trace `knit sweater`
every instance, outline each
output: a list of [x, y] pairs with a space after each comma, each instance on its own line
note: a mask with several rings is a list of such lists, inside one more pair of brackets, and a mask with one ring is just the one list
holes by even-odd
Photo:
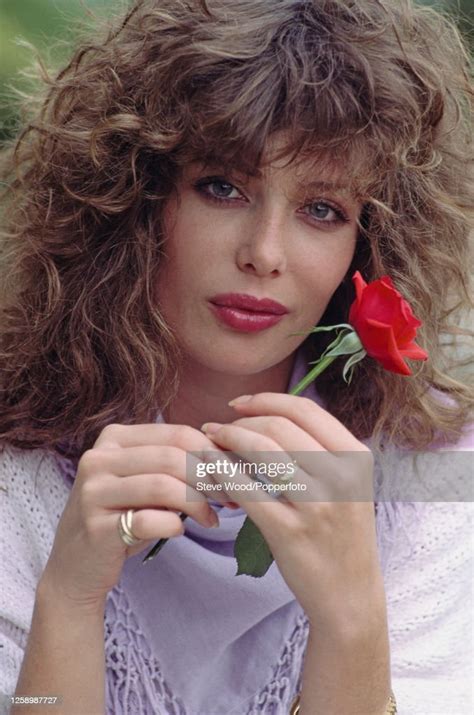
[[[474, 712], [473, 695], [473, 549], [472, 504], [468, 500], [405, 505], [404, 517], [385, 544], [380, 544], [387, 601], [391, 656], [392, 685], [401, 715], [470, 715]], [[58, 522], [70, 493], [71, 483], [65, 476], [64, 461], [43, 450], [24, 451], [7, 447], [0, 457], [0, 714], [8, 714], [10, 698], [14, 693], [29, 633], [37, 584], [50, 554]], [[187, 712], [176, 693], [171, 692], [160, 670], [159, 646], [141, 622], [141, 614], [130, 607], [126, 588], [121, 581], [109, 594], [104, 626], [106, 642], [107, 692], [107, 714], [152, 715], [211, 715], [206, 712]], [[224, 715], [287, 715], [292, 700], [300, 688], [308, 624], [302, 611], [275, 656], [271, 678], [249, 704], [245, 714], [230, 707]], [[377, 523], [392, 518], [389, 504], [378, 504]]]

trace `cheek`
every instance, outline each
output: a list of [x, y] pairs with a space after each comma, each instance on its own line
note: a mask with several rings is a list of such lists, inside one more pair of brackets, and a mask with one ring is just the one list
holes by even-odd
[[186, 211], [182, 210], [175, 221], [173, 230], [168, 233], [168, 239], [165, 245], [165, 251], [169, 257], [169, 263], [181, 268], [190, 267], [191, 271], [196, 273], [196, 268], [201, 265], [209, 265], [209, 261], [215, 258], [220, 242], [214, 225], [209, 222], [208, 216], [201, 211], [191, 210], [189, 207]]
[[212, 232], [192, 215], [181, 215], [168, 223], [165, 242], [163, 244], [163, 254], [162, 262], [157, 279], [157, 295], [160, 303], [167, 313], [174, 312], [199, 283], [215, 263], [217, 246]]
[[303, 260], [299, 260], [295, 270], [301, 300], [307, 311], [308, 315], [319, 317], [319, 314], [323, 311], [347, 273], [353, 258], [355, 247], [355, 238], [348, 237], [348, 240], [340, 244], [337, 250], [315, 250], [313, 254], [306, 253]]
[[307, 281], [309, 281], [310, 276], [316, 276], [318, 280], [328, 284], [342, 280], [350, 266], [354, 255], [356, 240], [351, 231], [343, 240], [331, 242], [331, 241], [316, 243], [314, 246], [295, 256], [296, 265], [298, 270]]

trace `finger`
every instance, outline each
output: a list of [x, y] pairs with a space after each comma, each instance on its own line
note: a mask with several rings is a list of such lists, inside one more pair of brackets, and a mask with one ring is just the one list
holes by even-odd
[[174, 446], [192, 452], [215, 448], [207, 437], [199, 430], [186, 425], [161, 424], [142, 424], [134, 425], [110, 424], [103, 429], [96, 441], [94, 447], [102, 448], [152, 446]]
[[308, 398], [287, 394], [266, 392], [255, 394], [245, 401], [232, 404], [237, 414], [254, 415], [278, 415], [286, 417], [314, 438], [321, 446], [330, 451], [361, 451], [367, 448], [352, 435], [338, 420], [317, 404]]
[[[122, 477], [143, 473], [152, 473], [163, 472], [182, 475], [185, 464], [186, 454], [183, 450], [173, 446], [147, 446], [96, 448], [86, 451], [82, 456], [78, 468], [85, 470], [90, 474], [110, 473]], [[188, 455], [190, 459], [195, 459], [192, 455]]]
[[[152, 474], [163, 473], [175, 476], [195, 488], [197, 481], [198, 467], [200, 460], [193, 455], [173, 446], [139, 446], [137, 447], [122, 447], [94, 448], [84, 453], [79, 463], [78, 476], [86, 481], [97, 476], [113, 475], [120, 477], [132, 477], [139, 474]], [[229, 501], [225, 492], [215, 493], [216, 500], [224, 505]], [[212, 449], [216, 452], [216, 445], [211, 442]]]
[[[144, 446], [174, 446], [182, 449], [187, 452], [196, 452], [200, 458], [206, 450], [220, 453], [222, 459], [226, 457], [214, 442], [208, 439], [201, 431], [186, 425], [159, 423], [150, 423], [134, 425], [126, 425], [114, 423], [104, 427], [93, 448], [137, 447]], [[238, 508], [238, 505], [224, 499], [225, 494], [220, 494], [216, 500], [231, 509]]]
[[317, 441], [300, 427], [286, 417], [271, 416], [240, 418], [231, 424], [251, 430], [268, 437], [276, 443], [308, 474], [314, 474], [315, 456], [318, 457], [327, 451]]
[[292, 451], [296, 452], [300, 451], [311, 450], [325, 451], [323, 447], [311, 436], [300, 427], [286, 417], [273, 416], [256, 416], [240, 418], [230, 423], [251, 430], [269, 438], [288, 452]]
[[[195, 452], [201, 454], [206, 451], [219, 452], [222, 459], [226, 457], [217, 446], [199, 430], [186, 425], [159, 423], [150, 423], [134, 425], [126, 425], [114, 423], [104, 428], [95, 443], [94, 448], [138, 447], [143, 446], [171, 445], [182, 449], [188, 452]], [[223, 494], [218, 496], [217, 501], [232, 509], [239, 508], [237, 504], [225, 501]]]
[[[132, 524], [133, 535], [137, 538], [147, 542], [155, 541], [161, 538], [168, 538], [183, 535], [185, 531], [185, 526], [179, 516], [173, 512], [159, 509], [144, 509], [135, 511], [133, 515]], [[131, 552], [137, 553], [150, 545], [149, 543], [143, 543], [128, 549]], [[121, 515], [115, 512], [114, 519]]]
[[167, 474], [141, 474], [130, 477], [117, 478], [113, 477], [105, 477], [101, 480], [100, 489], [92, 482], [85, 487], [86, 491], [85, 498], [108, 510], [124, 510], [130, 508], [138, 509], [151, 508], [164, 508], [184, 512], [198, 522], [207, 527], [216, 523], [216, 513], [209, 505], [205, 496], [180, 480]]
[[[348, 470], [338, 457], [327, 450], [295, 452], [287, 450], [266, 435], [234, 423], [222, 425], [215, 423], [209, 423], [203, 426], [217, 443], [243, 458], [248, 464], [243, 464], [243, 471], [247, 474], [262, 478], [274, 486], [261, 488], [271, 497], [278, 495], [295, 505], [296, 501], [301, 503], [301, 509], [306, 510], [306, 505], [316, 502], [331, 501], [347, 493], [347, 486], [351, 484], [351, 477], [353, 470]], [[248, 418], [247, 424], [249, 428], [257, 418]], [[235, 500], [235, 493], [227, 491]]]
[[[278, 491], [273, 488], [274, 478], [268, 478], [266, 466], [274, 465], [275, 453], [279, 454], [279, 461], [284, 465], [292, 464], [292, 458], [274, 442], [265, 436], [232, 424], [222, 425], [209, 424], [218, 429], [212, 432], [212, 438], [219, 444], [227, 448], [244, 460], [239, 469], [234, 472], [231, 477], [218, 471], [213, 477], [214, 480], [224, 484], [228, 494], [238, 503], [245, 504], [245, 508], [251, 517], [254, 509], [253, 503], [258, 502], [259, 507], [256, 513], [258, 518], [262, 513], [266, 519], [274, 514], [275, 496], [279, 493], [287, 495], [285, 490]], [[309, 477], [300, 469], [301, 474], [309, 481]], [[257, 453], [258, 465], [255, 459]], [[306, 485], [303, 489], [308, 490]], [[287, 506], [291, 504], [289, 500]]]

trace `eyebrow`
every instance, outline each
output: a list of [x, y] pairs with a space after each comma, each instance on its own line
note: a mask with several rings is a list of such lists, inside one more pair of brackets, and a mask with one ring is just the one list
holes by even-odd
[[[302, 180], [297, 182], [297, 189], [298, 193], [307, 193], [315, 191], [341, 192], [351, 194], [351, 186], [337, 182], [316, 179], [309, 181]], [[247, 181], [251, 178], [263, 179], [263, 172], [257, 168], [250, 174], [244, 172], [237, 167], [226, 167], [216, 162], [212, 161], [204, 165], [205, 169], [220, 171], [224, 170], [245, 177]]]
[[[335, 182], [318, 179], [310, 181], [304, 180], [296, 182], [299, 190], [307, 190], [311, 191], [316, 190], [337, 191], [348, 191], [349, 187], [347, 185]], [[263, 172], [259, 169], [257, 169], [249, 176], [261, 179], [263, 178]], [[236, 173], [242, 173], [236, 168]]]
[[338, 191], [349, 191], [349, 186], [345, 184], [321, 180], [312, 180], [314, 181], [303, 182], [298, 183], [299, 188], [310, 191], [315, 190]]

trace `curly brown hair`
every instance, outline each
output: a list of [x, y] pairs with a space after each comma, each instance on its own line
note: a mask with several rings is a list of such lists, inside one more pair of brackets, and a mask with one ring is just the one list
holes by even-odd
[[[451, 442], [459, 435], [468, 416], [470, 390], [450, 375], [440, 339], [455, 308], [468, 304], [468, 174], [470, 90], [466, 52], [456, 27], [440, 13], [404, 0], [137, 0], [125, 15], [97, 34], [95, 41], [79, 47], [66, 67], [37, 87], [28, 101], [29, 122], [4, 153], [3, 257], [1, 262], [2, 316], [0, 335], [1, 398], [0, 438], [22, 448], [66, 448], [70, 454], [91, 446], [105, 423], [153, 421], [177, 391], [180, 351], [154, 300], [153, 289], [164, 248], [161, 214], [184, 166], [192, 160], [211, 161], [252, 174], [261, 164], [265, 143], [275, 131], [284, 130], [287, 141], [280, 155], [295, 161], [309, 157], [342, 161], [363, 204], [357, 251], [350, 271], [331, 301], [321, 322], [344, 322], [353, 295], [350, 277], [357, 267], [368, 281], [388, 273], [423, 322], [419, 340], [431, 357], [408, 378], [386, 372], [374, 361], [365, 359], [356, 372], [350, 389], [342, 382], [340, 366], [335, 364], [318, 379], [318, 389], [332, 413], [358, 437], [386, 434], [395, 442], [421, 448], [440, 435]], [[321, 340], [313, 336], [304, 343], [312, 357], [321, 351]]]

